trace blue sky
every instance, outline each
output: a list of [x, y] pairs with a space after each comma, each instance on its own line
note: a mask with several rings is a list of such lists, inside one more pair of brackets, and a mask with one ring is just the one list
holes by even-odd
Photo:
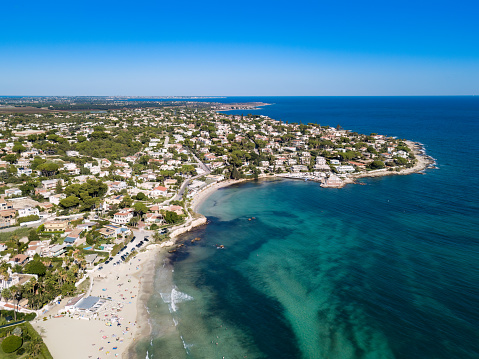
[[198, 1], [90, 1], [67, 2], [26, 0], [19, 2], [10, 1], [1, 5], [2, 19], [0, 23], [0, 95], [280, 95], [462, 95], [479, 94], [479, 1], [322, 1]]

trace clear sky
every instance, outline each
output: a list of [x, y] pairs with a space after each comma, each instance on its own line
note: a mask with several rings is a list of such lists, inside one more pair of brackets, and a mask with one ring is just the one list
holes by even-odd
[[362, 1], [321, 0], [271, 1], [267, 0], [219, 1], [120, 1], [105, 0], [61, 1], [26, 1], [4, 1], [0, 6], [0, 95], [231, 95], [479, 95], [479, 1], [404, 0]]

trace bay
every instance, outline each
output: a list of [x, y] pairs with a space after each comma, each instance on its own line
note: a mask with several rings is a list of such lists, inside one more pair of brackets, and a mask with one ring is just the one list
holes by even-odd
[[[479, 129], [479, 99], [473, 97], [297, 98], [256, 98], [246, 100], [275, 103], [253, 112], [292, 122], [313, 122], [350, 129], [362, 133], [376, 132], [418, 141], [424, 144], [428, 154], [436, 158], [438, 167], [423, 174], [365, 179], [365, 186], [351, 185], [339, 190], [321, 188], [315, 183], [295, 181], [270, 181], [250, 182], [219, 190], [209, 197], [200, 210], [212, 223], [181, 238], [186, 247], [177, 253], [160, 258], [155, 279], [155, 290], [148, 303], [153, 335], [137, 346], [138, 356], [152, 358], [473, 358], [479, 357], [479, 312], [477, 305], [479, 298], [479, 248], [478, 167], [475, 161], [478, 145], [475, 137]], [[225, 102], [239, 102], [237, 98], [227, 98]], [[200, 237], [201, 241], [191, 244], [190, 239]], [[216, 244], [225, 245], [225, 250], [217, 249]]]

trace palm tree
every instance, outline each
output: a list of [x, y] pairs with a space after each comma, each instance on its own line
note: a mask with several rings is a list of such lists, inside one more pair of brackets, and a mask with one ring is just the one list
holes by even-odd
[[59, 270], [57, 272], [59, 284], [61, 287], [65, 281], [67, 277], [67, 273], [66, 269], [62, 267], [63, 268], [59, 268]]
[[11, 288], [6, 288], [2, 290], [1, 294], [2, 296], [6, 301], [7, 303], [11, 298], [12, 300], [12, 293], [10, 289]]
[[8, 280], [9, 276], [9, 273], [8, 269], [10, 268], [10, 265], [5, 262], [0, 265], [0, 275], [4, 280]]
[[14, 300], [14, 319], [16, 322], [16, 311], [15, 300], [17, 301], [17, 305], [18, 307], [18, 303], [21, 298], [22, 287], [18, 287], [14, 285], [10, 287], [10, 290], [12, 294], [12, 296]]
[[30, 355], [32, 355], [33, 358], [37, 357], [40, 353], [43, 342], [38, 336], [31, 338], [31, 339], [28, 346], [28, 351]]
[[20, 237], [19, 239], [18, 235], [13, 235], [12, 238], [12, 242], [13, 240], [15, 247], [16, 245], [16, 251], [18, 255], [19, 253], [19, 251], [21, 246]]

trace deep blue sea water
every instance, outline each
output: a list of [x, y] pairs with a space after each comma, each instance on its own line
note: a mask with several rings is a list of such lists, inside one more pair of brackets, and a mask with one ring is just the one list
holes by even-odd
[[[477, 188], [479, 169], [477, 164], [479, 124], [479, 97], [256, 97], [221, 99], [222, 102], [261, 101], [275, 104], [253, 112], [290, 122], [313, 122], [365, 133], [375, 132], [423, 142], [429, 156], [436, 158], [438, 167], [422, 174], [364, 179], [365, 186], [350, 185], [342, 189], [324, 189], [313, 183], [287, 180], [251, 182], [219, 190], [209, 197], [200, 210], [212, 223], [183, 237], [184, 247], [178, 252], [160, 258], [155, 277], [155, 290], [148, 303], [152, 328], [151, 338], [137, 346], [140, 357], [159, 358], [394, 358], [479, 358], [479, 192]], [[216, 244], [224, 244], [225, 250], [216, 249]], [[202, 241], [191, 243], [194, 237], [200, 237]]]

